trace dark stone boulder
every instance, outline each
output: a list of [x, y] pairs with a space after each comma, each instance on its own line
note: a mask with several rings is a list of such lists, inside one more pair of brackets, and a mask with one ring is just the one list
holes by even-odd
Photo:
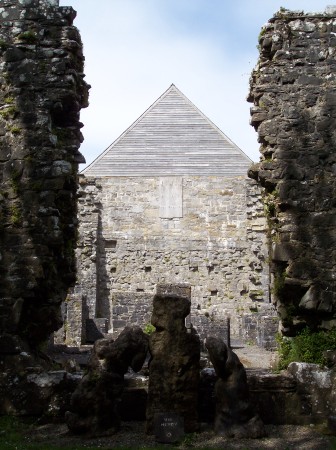
[[264, 436], [265, 432], [263, 423], [257, 414], [255, 416], [249, 400], [249, 392], [246, 373], [244, 367], [237, 356], [221, 339], [213, 337], [209, 337], [206, 341], [205, 345], [209, 353], [210, 359], [214, 367], [218, 379], [215, 385], [216, 413], [215, 414], [215, 432], [226, 437], [247, 438], [258, 438]]
[[88, 365], [88, 372], [83, 378], [77, 389], [72, 395], [70, 411], [66, 413], [65, 418], [70, 431], [77, 434], [85, 434], [93, 436], [102, 436], [116, 433], [120, 426], [120, 419], [118, 407], [124, 388], [124, 375], [130, 366], [135, 372], [140, 370], [146, 358], [148, 347], [148, 341], [147, 337], [138, 326], [127, 326], [116, 340], [109, 338], [96, 341], [91, 358]]

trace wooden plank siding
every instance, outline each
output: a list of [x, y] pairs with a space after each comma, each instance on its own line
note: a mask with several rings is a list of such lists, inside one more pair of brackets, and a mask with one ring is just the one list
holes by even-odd
[[228, 177], [245, 176], [248, 168], [252, 162], [239, 148], [205, 116], [172, 84], [167, 91], [103, 153], [81, 173], [90, 176], [98, 177], [119, 176], [170, 176], [185, 175], [208, 176], [214, 175]]

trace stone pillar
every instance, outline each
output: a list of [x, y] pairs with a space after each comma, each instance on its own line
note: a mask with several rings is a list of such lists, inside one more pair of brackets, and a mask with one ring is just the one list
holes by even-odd
[[175, 413], [184, 419], [185, 432], [192, 432], [198, 430], [198, 418], [197, 411], [198, 401], [200, 344], [198, 336], [193, 328], [187, 330], [185, 326], [185, 319], [190, 312], [191, 299], [191, 288], [187, 285], [181, 285], [159, 284], [153, 302], [153, 312], [151, 322], [157, 330], [150, 336], [149, 346], [152, 359], [149, 366], [149, 379], [147, 413], [147, 431], [152, 433], [156, 414], [169, 413]]
[[325, 13], [307, 14], [282, 9], [262, 28], [259, 38], [260, 58], [252, 74], [249, 100], [255, 104], [251, 109], [251, 123], [258, 132], [262, 161], [250, 170], [249, 175], [264, 187], [264, 205], [268, 216], [273, 299], [281, 319], [283, 334], [292, 335], [307, 325], [312, 329], [329, 329], [336, 326], [336, 283], [335, 279], [336, 249], [335, 231], [336, 217], [335, 201], [336, 183], [336, 156], [335, 152], [336, 100], [335, 49], [336, 41], [335, 8], [328, 7]]
[[[78, 217], [78, 236], [76, 252], [76, 266], [77, 278], [75, 287], [68, 297], [68, 305], [64, 319], [66, 331], [65, 334], [65, 342], [69, 345], [76, 342], [80, 344], [85, 344], [87, 340], [87, 325], [97, 318], [97, 283], [99, 276], [97, 272], [97, 267], [99, 264], [99, 246], [101, 239], [100, 224], [101, 208], [100, 187], [96, 185], [95, 180], [79, 175], [78, 202], [79, 206]], [[81, 319], [82, 327], [78, 320], [79, 305], [81, 305]], [[77, 322], [78, 326], [72, 327]]]

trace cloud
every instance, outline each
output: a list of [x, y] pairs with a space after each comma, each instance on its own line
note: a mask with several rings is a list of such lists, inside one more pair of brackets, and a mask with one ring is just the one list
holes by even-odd
[[[100, 153], [113, 141], [135, 120], [173, 83], [223, 131], [255, 160], [257, 156], [256, 138], [252, 129], [242, 133], [241, 120], [249, 121], [249, 107], [244, 100], [247, 94], [249, 72], [244, 61], [236, 60], [234, 65], [230, 57], [230, 40], [218, 44], [209, 33], [189, 33], [182, 29], [180, 33], [165, 16], [163, 9], [145, 9], [133, 8], [134, 2], [127, 1], [122, 3], [117, 3], [117, 8], [110, 8], [113, 13], [113, 18], [105, 14], [100, 25], [99, 45], [92, 29], [83, 33], [85, 48], [87, 81], [92, 84], [89, 109], [82, 112], [82, 120], [85, 124], [84, 133], [85, 141], [81, 149], [89, 162]], [[80, 29], [87, 26], [79, 24]], [[241, 118], [243, 109], [245, 118]], [[254, 148], [250, 145], [254, 139]]]
[[[245, 101], [248, 91], [248, 79], [258, 57], [256, 46], [260, 28], [281, 6], [268, 0], [238, 0], [231, 2], [200, 0], [100, 0], [92, 7], [92, 0], [61, 0], [62, 5], [70, 4], [79, 12], [75, 24], [81, 30], [86, 60], [86, 79], [92, 86], [89, 109], [82, 111], [85, 141], [81, 149], [89, 163], [103, 151], [173, 83], [205, 114], [254, 160], [259, 158], [256, 134], [249, 124], [249, 104]], [[294, 9], [320, 9], [319, 0], [281, 0], [282, 6]]]

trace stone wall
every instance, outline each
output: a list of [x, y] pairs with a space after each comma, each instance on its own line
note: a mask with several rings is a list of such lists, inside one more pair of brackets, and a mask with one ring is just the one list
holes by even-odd
[[272, 266], [272, 284], [273, 300], [281, 317], [283, 334], [291, 335], [307, 324], [313, 329], [320, 328], [329, 329], [336, 325], [336, 283], [335, 279], [336, 259], [335, 242], [336, 208], [336, 160], [335, 145], [336, 97], [335, 93], [336, 83], [336, 7], [328, 7], [324, 14], [307, 14], [281, 9], [263, 28], [259, 37], [260, 57], [251, 79], [250, 101], [255, 104], [251, 109], [251, 122], [258, 132], [261, 156], [261, 162], [250, 170], [250, 176], [258, 181], [264, 188], [264, 200], [269, 222]]
[[[75, 292], [81, 292], [88, 318], [102, 317], [109, 319], [109, 332], [116, 332], [129, 321], [144, 326], [149, 322], [153, 296], [157, 283], [189, 283], [192, 287], [192, 304], [191, 321], [203, 338], [210, 330], [227, 335], [227, 317], [231, 318], [232, 335], [246, 337], [242, 330], [242, 316], [270, 312], [268, 285], [269, 286], [266, 238], [266, 223], [258, 189], [255, 183], [243, 177], [234, 178], [190, 176], [180, 177], [177, 184], [181, 185], [181, 205], [179, 209], [181, 217], [167, 218], [167, 198], [162, 208], [162, 179], [153, 177], [115, 177], [95, 178], [80, 176], [79, 213], [80, 237], [77, 253], [78, 261], [78, 279]], [[86, 342], [83, 329], [79, 334], [79, 340]], [[79, 342], [69, 339], [68, 344]]]
[[0, 346], [1, 350], [0, 359], [2, 368], [13, 361], [14, 355], [18, 358], [16, 370], [25, 362], [30, 366], [29, 351], [38, 348], [62, 323], [60, 305], [65, 300], [69, 286], [73, 284], [75, 279], [76, 211], [76, 196], [78, 163], [84, 160], [78, 149], [83, 139], [80, 129], [79, 114], [81, 107], [87, 106], [88, 86], [84, 81], [82, 45], [78, 31], [72, 24], [77, 13], [70, 7], [59, 7], [58, 0], [0, 0], [0, 233]]

